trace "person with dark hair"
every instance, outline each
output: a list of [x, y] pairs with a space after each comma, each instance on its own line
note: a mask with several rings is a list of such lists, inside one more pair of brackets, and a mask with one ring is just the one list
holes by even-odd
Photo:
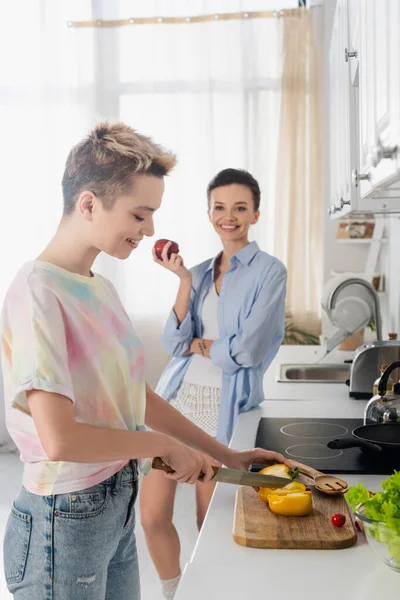
[[[4, 565], [7, 587], [16, 600], [42, 600], [49, 598], [80, 600], [140, 600], [140, 588], [135, 533], [135, 508], [139, 471], [146, 475], [152, 467], [148, 457], [159, 457], [175, 472], [163, 477], [194, 484], [202, 474], [206, 485], [213, 475], [210, 457], [226, 463], [232, 468], [247, 469], [253, 461], [286, 460], [282, 455], [261, 449], [238, 452], [226, 447], [187, 419], [150, 389], [144, 378], [144, 349], [111, 282], [91, 270], [95, 258], [102, 252], [119, 259], [128, 259], [144, 237], [154, 235], [153, 214], [160, 206], [164, 189], [164, 178], [175, 165], [175, 156], [123, 123], [101, 123], [70, 150], [63, 179], [64, 212], [56, 233], [39, 257], [23, 265], [8, 290], [2, 311], [0, 333], [7, 427], [24, 462], [23, 483], [9, 515], [4, 540]], [[136, 282], [139, 294], [143, 284]]]
[[[253, 176], [245, 170], [226, 169], [214, 176], [207, 189], [209, 219], [222, 242], [223, 250], [219, 255], [188, 270], [181, 256], [173, 253], [168, 257], [170, 243], [165, 245], [160, 259], [153, 253], [155, 261], [179, 277], [179, 288], [175, 303], [165, 326], [161, 340], [164, 347], [173, 357], [162, 374], [156, 392], [195, 424], [222, 443], [229, 444], [237, 416], [263, 402], [263, 375], [276, 354], [283, 339], [286, 285], [286, 268], [278, 259], [260, 250], [255, 242], [249, 243], [249, 228], [259, 220], [260, 188]], [[176, 483], [153, 471], [143, 484], [141, 498], [141, 518], [150, 552], [160, 577], [166, 598], [173, 598], [180, 578], [180, 546], [178, 534], [172, 522]], [[201, 528], [215, 485], [210, 482], [205, 485], [196, 484], [197, 526]]]

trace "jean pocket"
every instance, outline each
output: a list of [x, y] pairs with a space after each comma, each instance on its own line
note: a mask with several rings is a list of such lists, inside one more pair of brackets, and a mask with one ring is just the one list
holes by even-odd
[[60, 494], [56, 496], [55, 513], [56, 517], [76, 519], [94, 517], [102, 513], [107, 508], [109, 501], [109, 486], [100, 484], [84, 490], [67, 494]]
[[25, 571], [29, 548], [32, 524], [32, 519], [31, 515], [21, 512], [13, 505], [7, 524], [4, 540], [4, 562], [5, 576], [7, 584], [12, 584], [19, 583], [23, 580]]

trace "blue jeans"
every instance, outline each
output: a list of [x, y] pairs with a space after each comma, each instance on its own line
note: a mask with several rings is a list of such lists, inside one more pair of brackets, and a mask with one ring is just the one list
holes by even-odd
[[4, 568], [8, 588], [16, 600], [140, 600], [140, 586], [136, 545], [134, 530], [135, 520], [134, 506], [138, 489], [138, 473], [135, 461], [131, 461], [115, 475], [95, 486], [78, 492], [48, 496], [35, 495], [22, 488], [14, 503], [8, 521], [4, 541]]

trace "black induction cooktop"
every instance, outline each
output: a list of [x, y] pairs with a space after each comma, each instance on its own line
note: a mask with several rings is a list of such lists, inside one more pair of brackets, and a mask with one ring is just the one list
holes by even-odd
[[370, 452], [367, 453], [358, 448], [352, 448], [343, 450], [327, 448], [327, 443], [334, 439], [344, 437], [351, 437], [353, 429], [364, 424], [361, 419], [329, 419], [261, 418], [259, 424], [257, 432], [255, 446], [277, 451], [289, 458], [308, 465], [325, 473], [372, 474], [384, 475], [392, 473], [395, 468], [400, 469], [399, 458], [388, 456], [376, 456]]

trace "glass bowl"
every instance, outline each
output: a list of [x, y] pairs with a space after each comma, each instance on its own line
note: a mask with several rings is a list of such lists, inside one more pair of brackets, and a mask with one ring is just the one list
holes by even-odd
[[374, 520], [366, 516], [364, 507], [360, 506], [354, 515], [356, 519], [362, 527], [366, 535], [367, 540], [370, 545], [385, 564], [395, 571], [400, 572], [400, 536], [392, 529], [388, 528], [384, 522]]

